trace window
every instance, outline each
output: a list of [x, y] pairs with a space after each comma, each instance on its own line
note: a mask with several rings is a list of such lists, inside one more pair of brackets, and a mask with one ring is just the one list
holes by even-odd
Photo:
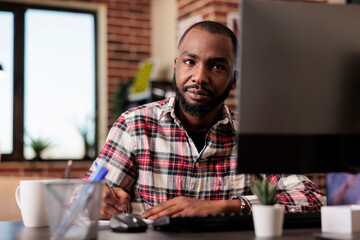
[[0, 114], [2, 120], [0, 126], [0, 151], [4, 154], [10, 154], [13, 150], [13, 144], [12, 146], [13, 138], [13, 76], [12, 74], [13, 70], [13, 44], [14, 40], [13, 37], [14, 15], [12, 12], [4, 11], [0, 11], [0, 30], [1, 35], [0, 40], [0, 63], [3, 69], [7, 69], [6, 73], [5, 71], [0, 73]]
[[2, 123], [0, 127], [0, 150], [4, 160], [30, 160], [36, 157], [32, 144], [49, 145], [40, 155], [41, 159], [52, 160], [94, 158], [96, 153], [97, 139], [97, 117], [96, 29], [96, 16], [94, 12], [70, 9], [59, 9], [17, 4], [0, 4], [0, 54], [0, 63], [5, 71], [4, 77], [0, 78], [0, 104]]

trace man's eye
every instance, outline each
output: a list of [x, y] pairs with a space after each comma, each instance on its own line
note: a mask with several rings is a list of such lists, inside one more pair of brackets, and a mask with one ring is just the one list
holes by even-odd
[[194, 61], [192, 60], [184, 60], [184, 63], [190, 65], [194, 64]]
[[222, 65], [216, 64], [212, 67], [218, 70], [223, 70], [226, 68]]

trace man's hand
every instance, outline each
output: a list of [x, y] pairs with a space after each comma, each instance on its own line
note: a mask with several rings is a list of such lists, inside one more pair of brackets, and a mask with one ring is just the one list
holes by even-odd
[[106, 183], [103, 188], [101, 205], [100, 210], [100, 219], [109, 219], [113, 216], [117, 214], [121, 213], [126, 210], [130, 202], [130, 197], [128, 193], [124, 190], [121, 188], [110, 188]]
[[184, 216], [195, 216], [211, 214], [229, 213], [232, 212], [240, 211], [240, 201], [228, 200], [216, 200], [210, 201], [202, 200], [181, 196], [180, 196], [159, 204], [147, 210], [143, 213], [142, 218], [146, 218], [152, 220], [162, 217], [167, 216], [177, 217]]

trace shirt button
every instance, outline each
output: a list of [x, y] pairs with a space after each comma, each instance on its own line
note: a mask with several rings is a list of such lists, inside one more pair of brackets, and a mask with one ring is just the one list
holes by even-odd
[[196, 163], [195, 166], [197, 169], [199, 167], [199, 163]]

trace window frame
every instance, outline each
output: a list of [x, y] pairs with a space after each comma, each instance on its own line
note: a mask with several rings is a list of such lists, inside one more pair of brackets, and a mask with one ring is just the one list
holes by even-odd
[[[66, 3], [40, 3], [36, 2], [32, 3], [28, 1], [24, 2], [19, 1], [15, 2], [4, 2], [0, 0], [0, 11], [8, 11], [14, 13], [14, 26], [13, 81], [13, 151], [9, 154], [1, 154], [1, 161], [25, 161], [24, 152], [24, 94], [25, 78], [24, 74], [25, 70], [25, 14], [28, 9], [34, 9], [56, 11], [63, 11], [77, 13], [84, 13], [94, 15], [94, 52], [95, 60], [94, 64], [95, 68], [95, 129], [95, 156], [99, 153], [99, 143], [105, 139], [107, 112], [99, 109], [107, 109], [106, 105], [106, 83], [105, 79], [106, 73], [106, 55], [104, 53], [106, 37], [104, 37], [106, 22], [106, 5], [89, 3], [72, 4], [68, 2]], [[61, 161], [69, 159], [50, 159], [41, 161]], [[76, 160], [83, 160], [81, 159], [73, 159]]]

